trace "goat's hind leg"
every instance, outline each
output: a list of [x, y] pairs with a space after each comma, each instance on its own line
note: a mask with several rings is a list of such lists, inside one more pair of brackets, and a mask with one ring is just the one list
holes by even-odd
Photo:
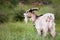
[[55, 23], [53, 23], [50, 27], [49, 29], [50, 31], [51, 36], [54, 38], [56, 34], [55, 29]]
[[44, 39], [47, 35], [48, 30], [48, 26], [47, 23], [45, 23], [42, 25], [43, 35]]
[[55, 31], [55, 27], [53, 27], [50, 29], [50, 33], [53, 38], [55, 37], [56, 32]]
[[43, 37], [45, 38], [47, 35], [48, 29], [43, 29]]

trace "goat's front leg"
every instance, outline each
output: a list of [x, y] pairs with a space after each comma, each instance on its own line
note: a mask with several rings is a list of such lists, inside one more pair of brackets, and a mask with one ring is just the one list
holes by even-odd
[[39, 24], [40, 23], [36, 23], [35, 25], [37, 32], [40, 37], [41, 34], [41, 28]]
[[41, 34], [40, 28], [36, 28], [37, 30], [38, 35], [40, 36]]

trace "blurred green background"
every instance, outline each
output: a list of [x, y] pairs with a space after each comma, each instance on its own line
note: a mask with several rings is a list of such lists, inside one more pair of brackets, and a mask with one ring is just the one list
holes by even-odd
[[[34, 12], [38, 15], [44, 14], [50, 12], [50, 13], [54, 13], [55, 15], [56, 31], [56, 38], [55, 36], [54, 40], [60, 40], [60, 0], [0, 0], [0, 40], [44, 40], [42, 37], [37, 35], [37, 32], [34, 26], [33, 25], [33, 24], [30, 20], [27, 25], [25, 24], [24, 20], [24, 16], [22, 15], [26, 12], [25, 11], [31, 8], [33, 8], [38, 7], [39, 9], [39, 11]], [[47, 40], [51, 40], [51, 37], [48, 32], [48, 35], [46, 39]]]

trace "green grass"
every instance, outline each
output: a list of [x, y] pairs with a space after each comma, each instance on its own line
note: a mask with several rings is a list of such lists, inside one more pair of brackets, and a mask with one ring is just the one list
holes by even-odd
[[[0, 26], [0, 40], [43, 40], [45, 39], [41, 36], [38, 36], [37, 32], [35, 27], [34, 27], [32, 22], [30, 22], [27, 24], [26, 24], [23, 22], [10, 22], [2, 24]], [[36, 11], [37, 16], [38, 15], [43, 14], [48, 12], [52, 12], [53, 14], [54, 10], [51, 6], [41, 6], [43, 7], [38, 7], [40, 8], [39, 11]], [[60, 21], [57, 21], [56, 19], [56, 38], [55, 36], [54, 40], [60, 40]], [[17, 5], [17, 6], [14, 10], [18, 11], [17, 12], [21, 10], [21, 9], [26, 10], [32, 8], [34, 8], [30, 5], [31, 6], [23, 5], [19, 6], [21, 5]], [[46, 38], [46, 40], [51, 40], [51, 35], [50, 37], [49, 32]], [[14, 13], [12, 10], [10, 11]], [[23, 7], [24, 7], [24, 8], [23, 9]]]
[[[38, 36], [37, 33], [37, 32], [34, 26], [33, 27], [33, 23], [29, 22], [27, 25], [23, 22], [16, 22], [12, 23], [14, 22], [8, 22], [10, 23], [5, 23], [0, 25], [0, 40], [43, 40], [43, 37], [42, 36]], [[57, 34], [55, 38], [53, 39], [56, 40], [60, 40], [60, 28], [59, 30], [60, 26], [59, 28], [60, 25], [58, 23], [56, 26], [56, 30]], [[51, 40], [51, 35], [50, 37], [49, 33], [46, 39], [47, 40]]]

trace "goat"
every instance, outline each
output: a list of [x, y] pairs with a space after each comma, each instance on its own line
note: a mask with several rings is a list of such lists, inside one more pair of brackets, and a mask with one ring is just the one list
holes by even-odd
[[25, 14], [24, 12], [25, 16], [24, 14], [26, 23], [28, 20], [26, 22], [26, 19], [30, 18], [34, 24], [38, 33], [38, 35], [41, 35], [41, 30], [43, 34], [43, 37], [46, 37], [47, 35], [48, 29], [50, 33], [53, 38], [55, 37], [55, 32], [56, 34], [55, 29], [55, 25], [54, 18], [55, 20], [54, 15], [55, 14], [49, 13], [47, 13], [41, 16], [37, 16], [34, 12], [35, 10], [39, 10], [37, 9], [29, 9], [28, 12], [27, 10]]

